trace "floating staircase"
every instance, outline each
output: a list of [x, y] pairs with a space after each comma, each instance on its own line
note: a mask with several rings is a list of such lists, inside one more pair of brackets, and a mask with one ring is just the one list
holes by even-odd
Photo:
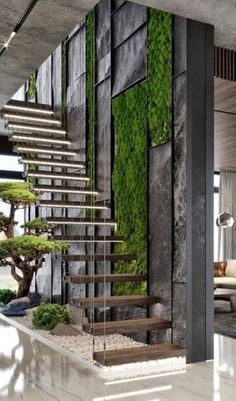
[[[67, 136], [67, 132], [63, 129], [61, 121], [50, 107], [46, 105], [15, 101], [11, 101], [2, 109], [1, 114], [9, 131], [9, 139], [13, 141], [15, 152], [22, 155], [20, 161], [25, 167], [25, 177], [34, 179], [33, 189], [39, 196], [38, 206], [52, 209], [59, 208], [64, 212], [60, 217], [47, 217], [46, 221], [56, 226], [78, 225], [86, 228], [107, 227], [111, 230], [109, 235], [78, 235], [52, 235], [48, 238], [55, 240], [63, 240], [73, 243], [94, 244], [98, 243], [107, 244], [122, 243], [123, 239], [116, 235], [117, 223], [113, 220], [100, 215], [93, 218], [81, 217], [66, 217], [65, 211], [69, 209], [82, 210], [96, 210], [96, 214], [108, 210], [110, 205], [105, 202], [95, 201], [100, 192], [89, 186], [89, 178], [85, 175], [86, 165], [84, 161], [85, 149], [75, 149]], [[94, 254], [66, 254], [62, 256], [64, 262], [99, 262], [103, 267], [103, 274], [85, 274], [66, 274], [64, 278], [66, 284], [92, 286], [109, 283], [140, 283], [146, 281], [146, 275], [135, 273], [131, 274], [115, 273], [106, 272], [107, 262], [131, 262], [135, 260], [135, 256], [110, 253], [105, 254], [92, 253]], [[160, 344], [119, 350], [94, 353], [94, 359], [107, 366], [125, 363], [177, 356], [183, 356], [184, 350], [180, 347], [169, 344]], [[124, 334], [145, 331], [172, 329], [172, 323], [155, 317], [146, 317], [148, 318], [90, 323], [83, 326], [83, 330], [94, 335]], [[72, 302], [76, 306], [85, 310], [91, 310], [113, 308], [129, 306], [145, 306], [161, 303], [160, 297], [147, 295], [96, 296], [96, 292], [93, 297], [83, 298], [73, 298]], [[48, 200], [41, 197], [45, 194], [62, 194], [61, 200]], [[66, 195], [81, 195], [81, 200], [67, 201]], [[37, 179], [51, 180], [51, 184], [40, 184]], [[92, 203], [88, 202], [88, 196], [92, 198]], [[72, 180], [74, 185], [69, 185]], [[55, 186], [53, 180], [57, 180]]]

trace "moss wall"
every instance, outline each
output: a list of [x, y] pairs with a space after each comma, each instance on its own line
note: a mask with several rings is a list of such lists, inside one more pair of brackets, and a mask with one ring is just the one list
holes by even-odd
[[[115, 198], [115, 215], [118, 225], [118, 234], [122, 236], [125, 242], [116, 246], [115, 253], [127, 253], [136, 256], [137, 260], [131, 263], [115, 263], [115, 272], [126, 273], [132, 272], [141, 273], [145, 273], [147, 269], [147, 144], [148, 140], [147, 127], [147, 99], [146, 84], [139, 84], [113, 100], [112, 105], [115, 127], [116, 149], [117, 147], [114, 170], [112, 179]], [[145, 293], [146, 289], [146, 284], [124, 283], [114, 285], [114, 293], [118, 295], [121, 294], [138, 294]]]
[[169, 141], [171, 137], [172, 115], [171, 107], [172, 101], [172, 18], [171, 14], [149, 8], [148, 31], [147, 51], [148, 63], [148, 78], [147, 76], [149, 98], [148, 107], [148, 115], [150, 134], [151, 140], [153, 144], [161, 144]]

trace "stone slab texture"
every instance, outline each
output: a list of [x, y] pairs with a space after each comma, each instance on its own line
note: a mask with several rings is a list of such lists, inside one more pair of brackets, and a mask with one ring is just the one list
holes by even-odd
[[[84, 155], [85, 149], [86, 111], [85, 86], [85, 26], [83, 22], [75, 34], [70, 37], [68, 44], [68, 77], [67, 100], [67, 126], [68, 136], [75, 148], [80, 149]], [[68, 292], [66, 301], [70, 302], [71, 298], [78, 296], [83, 297], [85, 296], [85, 285], [68, 285]], [[85, 274], [86, 270], [86, 266], [85, 262], [69, 262], [66, 266], [66, 270], [68, 273], [75, 274], [80, 273]], [[84, 227], [75, 225], [68, 225], [65, 229], [66, 235], [86, 235], [86, 230]], [[85, 254], [85, 244], [71, 243], [69, 254]], [[66, 212], [67, 217], [85, 217], [85, 213], [83, 210], [75, 209], [68, 209]], [[83, 196], [76, 194], [70, 194], [66, 196], [68, 201], [80, 201], [85, 200]], [[70, 186], [79, 186], [78, 182], [69, 181]], [[82, 160], [80, 154], [72, 160]]]
[[[172, 299], [172, 178], [172, 158], [171, 143], [157, 146], [150, 149], [149, 154], [149, 267], [148, 271], [149, 287], [149, 294], [155, 296], [160, 296], [162, 300], [160, 304], [153, 305], [149, 309], [149, 313], [150, 317], [157, 317], [170, 321], [172, 317], [171, 311]], [[149, 338], [151, 343], [168, 342], [171, 340], [171, 335], [170, 330], [163, 330], [159, 331], [151, 331]]]

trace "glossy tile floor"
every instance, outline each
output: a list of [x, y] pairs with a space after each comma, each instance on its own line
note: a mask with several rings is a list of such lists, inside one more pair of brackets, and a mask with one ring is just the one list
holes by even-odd
[[10, 325], [0, 319], [0, 401], [22, 400], [29, 401], [110, 401], [114, 400], [137, 401], [198, 401], [203, 400], [210, 401], [235, 401], [236, 397], [236, 340], [215, 335], [215, 362], [200, 363], [187, 367], [186, 372], [156, 377], [154, 375], [145, 378], [117, 380], [112, 382], [105, 381], [81, 366]]

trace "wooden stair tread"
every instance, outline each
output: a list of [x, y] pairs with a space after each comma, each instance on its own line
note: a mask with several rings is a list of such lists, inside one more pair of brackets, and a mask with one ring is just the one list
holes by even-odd
[[49, 239], [56, 240], [68, 241], [69, 242], [71, 241], [80, 242], [123, 242], [123, 241], [122, 237], [118, 236], [92, 236], [66, 235], [52, 235], [54, 236], [50, 236]]
[[33, 113], [28, 113], [26, 112], [22, 113], [15, 111], [6, 110], [2, 111], [3, 118], [7, 120], [7, 123], [23, 122], [26, 125], [36, 125], [42, 127], [57, 127], [61, 128], [62, 124], [61, 120], [55, 115], [48, 115], [50, 116], [44, 115], [36, 115]]
[[[39, 109], [47, 110], [53, 112], [53, 110], [51, 106], [46, 104], [40, 103], [34, 103], [21, 100], [17, 100], [11, 99], [7, 104], [7, 105], [11, 105], [19, 107], [23, 107], [27, 109], [27, 108], [29, 109], [33, 108], [34, 109]], [[3, 109], [1, 110], [4, 110], [4, 106]]]
[[[39, 133], [40, 131], [40, 136], [47, 136], [50, 134], [53, 136], [59, 137], [63, 137], [66, 135], [66, 131], [61, 127], [44, 127], [41, 125], [31, 124], [27, 124], [19, 122], [6, 122], [6, 127], [9, 127], [9, 125], [13, 125], [15, 126], [11, 130], [12, 133], [23, 133], [31, 135], [32, 133], [36, 133], [38, 129]], [[42, 129], [43, 127], [45, 130], [44, 132]]]
[[106, 366], [118, 365], [123, 364], [146, 361], [162, 359], [176, 357], [181, 357], [185, 356], [186, 352], [184, 348], [176, 345], [163, 343], [165, 344], [159, 344], [144, 346], [114, 350], [95, 352], [93, 356], [96, 361]]
[[[39, 146], [34, 146], [23, 143], [17, 143], [17, 144], [15, 147], [17, 151], [19, 151], [19, 153], [34, 153], [38, 152], [39, 154], [43, 154], [45, 150], [46, 151], [61, 152], [59, 151], [67, 152], [68, 156], [69, 154], [73, 155], [78, 153], [81, 151], [78, 149], [65, 149], [61, 146], [44, 146], [44, 144], [42, 144]], [[17, 150], [21, 148], [27, 148], [27, 151], [25, 150]], [[57, 153], [58, 155], [60, 154], [58, 153]]]
[[149, 296], [145, 295], [139, 296], [141, 295], [135, 295], [133, 296], [116, 296], [106, 297], [84, 298], [73, 298], [73, 303], [77, 306], [85, 308], [89, 308], [93, 307], [95, 308], [104, 307], [104, 303], [106, 307], [116, 306], [137, 305], [145, 305], [158, 303], [161, 301], [160, 297]]
[[113, 262], [124, 261], [131, 261], [135, 260], [135, 257], [130, 255], [109, 254], [103, 255], [105, 254], [98, 254], [92, 255], [87, 254], [83, 255], [63, 255], [63, 260], [66, 261], [99, 261], [103, 262], [109, 261]]
[[89, 275], [81, 275], [77, 274], [75, 275], [69, 275], [65, 276], [66, 283], [67, 282], [76, 284], [80, 284], [85, 283], [85, 284], [94, 283], [103, 283], [104, 281], [112, 283], [119, 282], [141, 282], [146, 281], [146, 276], [141, 274], [105, 274], [105, 276], [102, 274], [97, 274], [93, 276]]
[[[36, 174], [43, 177], [47, 175], [49, 176], [52, 175], [56, 178], [54, 179], [59, 179], [63, 176], [70, 178], [72, 180], [76, 178], [80, 178], [82, 180], [88, 180], [87, 176], [84, 174], [72, 173], [64, 172], [66, 173], [60, 172], [55, 172], [44, 170], [45, 171], [36, 169], [35, 170], [26, 172], [26, 175], [35, 174]], [[63, 178], [63, 180], [65, 179], [67, 178]]]
[[43, 206], [46, 205], [47, 207], [51, 207], [53, 208], [58, 207], [67, 208], [65, 207], [72, 208], [78, 208], [90, 210], [106, 210], [109, 208], [106, 206], [101, 206], [94, 204], [84, 202], [70, 201], [63, 201], [57, 200], [59, 201], [53, 200], [54, 201], [48, 200], [39, 200], [38, 203], [39, 206]]
[[[56, 163], [61, 164], [61, 163], [65, 163], [68, 165], [66, 166], [57, 166], [64, 169], [74, 169], [78, 170], [86, 167], [86, 163], [84, 162], [69, 160], [61, 159], [57, 159], [50, 157], [48, 158], [27, 158], [27, 162], [23, 161], [24, 164], [28, 164], [29, 165], [35, 163], [33, 162], [37, 162], [37, 165], [44, 165], [45, 163], [49, 163], [51, 162], [55, 164], [49, 165], [51, 164], [46, 164], [50, 167], [57, 167], [56, 164]], [[82, 167], [77, 167], [78, 165]]]
[[51, 191], [52, 192], [56, 191], [57, 192], [63, 191], [67, 191], [67, 193], [75, 193], [78, 191], [85, 192], [85, 196], [86, 194], [97, 195], [98, 193], [98, 192], [88, 187], [79, 187], [73, 186], [75, 187], [49, 185], [45, 185], [41, 184], [43, 185], [34, 185], [33, 188], [37, 192], [40, 188], [40, 192], [46, 191], [47, 192]]
[[83, 330], [88, 333], [91, 333], [95, 335], [99, 335], [108, 334], [119, 334], [136, 332], [143, 331], [159, 330], [168, 329], [172, 327], [171, 321], [164, 320], [157, 318], [145, 318], [143, 319], [124, 320], [120, 321], [109, 321], [98, 323], [88, 324], [83, 326]]
[[102, 225], [107, 226], [116, 227], [116, 222], [113, 221], [115, 220], [110, 219], [106, 219], [104, 223], [104, 219], [97, 219], [77, 218], [69, 217], [65, 218], [61, 217], [47, 217], [46, 220], [48, 223], [57, 224], [61, 224], [59, 225], [66, 224], [78, 224], [94, 226], [98, 225]]

